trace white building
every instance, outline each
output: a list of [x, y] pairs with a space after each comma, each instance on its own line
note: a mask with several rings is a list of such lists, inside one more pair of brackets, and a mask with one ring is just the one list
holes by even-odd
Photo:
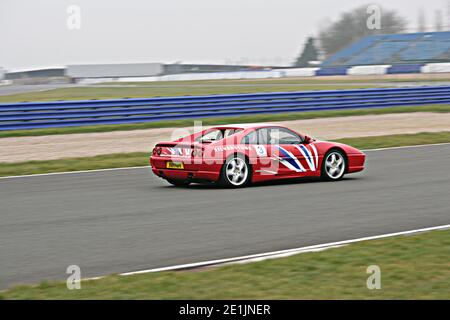
[[65, 72], [65, 75], [78, 80], [94, 78], [98, 78], [111, 79], [129, 77], [142, 77], [157, 76], [163, 72], [163, 65], [159, 63], [132, 63], [128, 64], [101, 64], [79, 65], [68, 65]]

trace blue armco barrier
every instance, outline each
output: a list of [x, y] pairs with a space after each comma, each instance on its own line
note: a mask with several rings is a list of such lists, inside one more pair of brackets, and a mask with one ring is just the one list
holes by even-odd
[[450, 86], [429, 87], [395, 88], [315, 91], [226, 95], [194, 96], [128, 99], [34, 102], [0, 104], [0, 130], [12, 130], [110, 124], [123, 124], [210, 117], [238, 116], [242, 115], [330, 110], [377, 108], [412, 105], [441, 104], [450, 104]]

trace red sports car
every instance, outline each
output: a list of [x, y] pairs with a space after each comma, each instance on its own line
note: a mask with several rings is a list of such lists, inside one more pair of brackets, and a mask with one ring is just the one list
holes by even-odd
[[213, 127], [171, 142], [161, 142], [156, 145], [152, 152], [150, 159], [152, 170], [155, 174], [176, 186], [185, 186], [193, 182], [213, 182], [232, 187], [243, 187], [252, 182], [258, 182], [268, 180], [307, 177], [320, 177], [325, 180], [340, 180], [345, 174], [358, 172], [364, 170], [365, 154], [358, 150], [345, 144], [315, 140], [311, 138], [279, 125], [255, 124], [251, 125], [227, 125]]

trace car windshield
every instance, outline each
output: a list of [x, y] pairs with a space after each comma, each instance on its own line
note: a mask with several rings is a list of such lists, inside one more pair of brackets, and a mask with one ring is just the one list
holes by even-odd
[[242, 129], [229, 128], [225, 128], [217, 129], [219, 128], [214, 128], [207, 131], [203, 134], [204, 135], [198, 137], [196, 140], [197, 142], [208, 143], [226, 138], [238, 132], [242, 131]]
[[269, 143], [272, 144], [299, 144], [303, 141], [302, 140], [298, 135], [291, 131], [287, 129], [283, 128], [271, 128], [269, 132]]

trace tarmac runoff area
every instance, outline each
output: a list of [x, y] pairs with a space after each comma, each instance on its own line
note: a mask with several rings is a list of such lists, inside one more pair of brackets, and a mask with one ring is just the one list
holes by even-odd
[[[9, 163], [37, 160], [50, 160], [77, 157], [87, 157], [105, 154], [139, 152], [149, 152], [157, 142], [175, 139], [194, 131], [190, 128], [167, 128], [80, 134], [54, 135], [30, 137], [0, 138], [0, 162]], [[297, 131], [311, 136], [317, 139], [330, 140], [342, 138], [377, 136], [396, 134], [409, 134], [421, 132], [441, 132], [450, 130], [450, 113], [421, 113], [388, 114], [314, 119], [277, 122], [271, 123], [284, 125]]]

